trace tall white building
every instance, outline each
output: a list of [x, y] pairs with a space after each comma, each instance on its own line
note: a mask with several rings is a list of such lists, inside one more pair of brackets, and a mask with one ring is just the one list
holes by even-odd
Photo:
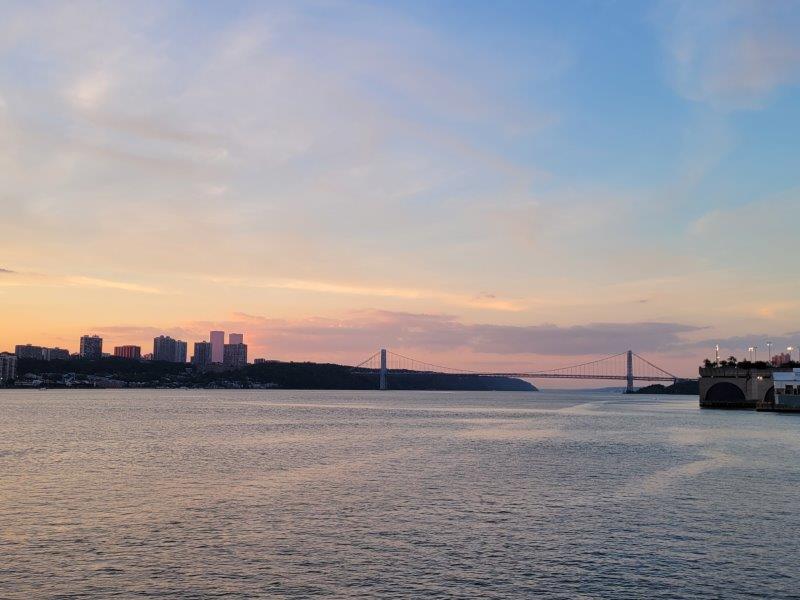
[[224, 358], [225, 335], [224, 331], [210, 331], [210, 342], [212, 346], [212, 362], [217, 363], [222, 363]]

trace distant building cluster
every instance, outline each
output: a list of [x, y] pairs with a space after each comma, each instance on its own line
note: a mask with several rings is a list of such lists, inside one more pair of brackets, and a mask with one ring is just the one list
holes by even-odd
[[773, 366], [778, 367], [788, 364], [792, 361], [791, 354], [787, 352], [785, 353], [780, 353], [771, 357], [771, 361], [770, 361]]
[[[131, 345], [114, 346], [113, 355], [103, 352], [103, 338], [97, 335], [85, 335], [80, 338], [78, 353], [71, 355], [68, 350], [60, 348], [51, 348], [29, 344], [17, 345], [14, 353], [4, 352], [0, 353], [0, 384], [16, 380], [18, 359], [29, 359], [50, 361], [76, 358], [95, 360], [111, 356], [128, 360], [161, 361], [176, 363], [187, 363], [188, 345], [186, 341], [178, 340], [166, 335], [154, 337], [152, 353], [143, 354], [141, 346]], [[189, 362], [198, 369], [216, 371], [240, 369], [248, 365], [248, 346], [244, 342], [244, 333], [230, 333], [226, 344], [224, 331], [210, 331], [209, 341], [195, 342], [194, 351]], [[265, 363], [266, 359], [256, 359], [254, 363]]]
[[248, 348], [244, 341], [244, 335], [240, 333], [229, 333], [229, 343], [224, 343], [225, 335], [224, 331], [210, 331], [209, 341], [197, 342], [194, 346], [194, 354], [192, 358], [192, 363], [201, 370], [213, 369], [215, 365], [220, 366], [225, 369], [238, 369], [247, 365], [247, 356]]

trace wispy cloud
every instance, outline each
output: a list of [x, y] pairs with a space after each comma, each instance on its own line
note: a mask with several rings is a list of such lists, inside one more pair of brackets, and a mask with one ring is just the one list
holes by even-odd
[[761, 332], [732, 336], [721, 336], [717, 338], [707, 338], [683, 344], [684, 349], [702, 348], [708, 351], [718, 344], [721, 351], [726, 354], [731, 353], [744, 359], [749, 347], [757, 346], [759, 357], [767, 358], [767, 342], [771, 343], [770, 347], [773, 354], [785, 352], [788, 347], [792, 347], [795, 353], [800, 346], [800, 331], [792, 331], [780, 333], [773, 332]]
[[672, 80], [677, 90], [685, 97], [725, 109], [759, 108], [779, 86], [795, 84], [800, 80], [800, 41], [797, 36], [800, 20], [796, 2], [785, 0], [762, 2], [747, 0], [713, 0], [701, 2], [680, 0], [663, 2], [658, 17], [671, 61]]
[[432, 290], [408, 288], [384, 287], [318, 281], [298, 280], [267, 280], [209, 277], [211, 282], [244, 287], [293, 290], [329, 294], [380, 297], [413, 300], [432, 299], [456, 306], [515, 312], [526, 309], [523, 303], [512, 300], [503, 299], [489, 293], [473, 294], [458, 294]]
[[364, 311], [342, 318], [314, 318], [293, 320], [273, 319], [240, 313], [228, 326], [244, 329], [256, 345], [279, 348], [288, 352], [309, 351], [320, 352], [364, 351], [382, 346], [428, 352], [466, 351], [478, 354], [507, 355], [575, 356], [613, 354], [633, 347], [640, 352], [663, 351], [683, 342], [685, 334], [701, 331], [701, 327], [677, 323], [642, 322], [638, 323], [593, 323], [566, 327], [548, 324], [528, 326], [518, 326], [466, 323], [453, 316], [438, 314], [401, 313], [386, 311]]
[[22, 272], [0, 269], [0, 273], [10, 276], [0, 282], [0, 286], [15, 287], [66, 287], [112, 289], [136, 293], [149, 294], [162, 294], [162, 291], [154, 287], [129, 282], [93, 277], [74, 275], [58, 275], [29, 272]]
[[139, 293], [152, 294], [160, 294], [163, 292], [156, 288], [133, 283], [89, 277], [79, 276], [70, 276], [63, 278], [64, 284], [72, 286], [115, 289]]

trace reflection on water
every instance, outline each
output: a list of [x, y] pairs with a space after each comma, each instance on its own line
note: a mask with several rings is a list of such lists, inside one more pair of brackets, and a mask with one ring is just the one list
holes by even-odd
[[698, 410], [696, 398], [638, 398], [580, 393], [499, 394], [441, 393], [142, 391], [0, 392], [0, 598], [108, 597], [227, 598], [274, 597], [585, 597], [792, 597], [800, 587], [792, 557], [800, 552], [800, 511], [796, 510], [800, 480], [800, 417]]

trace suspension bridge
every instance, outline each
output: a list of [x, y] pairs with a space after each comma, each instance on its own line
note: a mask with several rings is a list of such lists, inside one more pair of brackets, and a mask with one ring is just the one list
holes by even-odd
[[537, 370], [513, 372], [487, 372], [467, 370], [428, 363], [384, 349], [383, 348], [353, 368], [354, 373], [378, 375], [380, 390], [388, 390], [388, 377], [423, 373], [520, 378], [525, 379], [617, 380], [626, 382], [626, 391], [633, 392], [635, 381], [675, 383], [684, 379], [670, 373], [630, 350], [583, 363], [547, 370]]

